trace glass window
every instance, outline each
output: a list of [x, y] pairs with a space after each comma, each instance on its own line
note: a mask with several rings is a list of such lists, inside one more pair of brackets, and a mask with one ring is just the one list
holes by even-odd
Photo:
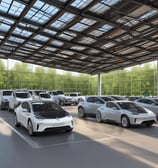
[[29, 112], [31, 111], [30, 106], [27, 102], [23, 102], [25, 103], [22, 103], [22, 107], [23, 109], [27, 109], [28, 113]]
[[14, 31], [12, 32], [18, 35], [25, 36], [23, 37], [28, 37], [32, 35], [32, 32], [27, 31], [23, 29], [21, 29], [17, 27], [16, 27]]
[[94, 97], [94, 103], [99, 104], [104, 104], [105, 102], [99, 98], [98, 97]]
[[30, 20], [38, 23], [45, 24], [50, 18], [56, 14], [59, 10], [57, 7], [50, 5], [39, 0], [37, 0], [35, 4], [33, 6], [28, 12], [25, 16], [25, 18], [30, 19]]
[[53, 24], [52, 22], [51, 27], [54, 27], [60, 29], [58, 28], [62, 28], [67, 24], [72, 21], [75, 16], [74, 14], [66, 12], [67, 13], [64, 13], [59, 19], [58, 17], [58, 21], [57, 19]]
[[90, 8], [90, 11], [98, 14], [102, 14], [106, 12], [104, 11], [108, 11], [106, 10], [110, 9], [110, 7], [116, 4], [120, 1], [122, 0], [101, 0], [101, 1]]
[[34, 102], [36, 103], [32, 103], [32, 107], [35, 115], [38, 116], [40, 116], [46, 118], [59, 118], [64, 117], [69, 114], [60, 107], [60, 106], [55, 103], [51, 102]]
[[36, 40], [43, 41], [45, 42], [49, 40], [49, 38], [45, 36], [41, 35], [37, 35], [33, 38]]
[[16, 1], [13, 1], [13, 2], [9, 10], [9, 14], [16, 16], [20, 16], [20, 15], [24, 9], [25, 7], [25, 5]]
[[11, 95], [13, 91], [3, 91], [3, 96], [10, 96]]
[[105, 105], [109, 108], [114, 108], [114, 107], [118, 108], [113, 102], [109, 102]]
[[87, 100], [87, 102], [92, 103], [94, 103], [94, 97], [88, 97]]
[[30, 95], [27, 93], [15, 93], [16, 95], [16, 97], [21, 98], [30, 98]]
[[90, 3], [93, 1], [91, 0], [75, 0], [71, 5], [71, 6], [81, 9], [85, 7]]

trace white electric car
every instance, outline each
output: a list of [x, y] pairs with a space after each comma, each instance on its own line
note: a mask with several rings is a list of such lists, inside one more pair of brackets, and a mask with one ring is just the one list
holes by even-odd
[[63, 130], [67, 132], [71, 132], [73, 129], [73, 120], [72, 116], [61, 107], [52, 101], [32, 100], [34, 101], [26, 101], [21, 103], [15, 110], [15, 126], [19, 126], [22, 125], [26, 128], [27, 128], [29, 135], [35, 135], [35, 133], [40, 132], [55, 130]]

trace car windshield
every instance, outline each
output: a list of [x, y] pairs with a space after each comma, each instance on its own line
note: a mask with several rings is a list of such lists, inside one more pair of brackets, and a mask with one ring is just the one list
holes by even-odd
[[64, 92], [62, 91], [57, 91], [57, 94], [61, 95], [62, 94], [63, 96]]
[[39, 95], [41, 96], [39, 97], [46, 98], [51, 98], [49, 94], [43, 93]]
[[37, 90], [35, 91], [34, 92], [38, 97], [41, 91], [39, 90], [38, 92]]
[[6, 96], [10, 96], [12, 93], [12, 91], [3, 91], [3, 95]]
[[81, 94], [77, 93], [79, 94], [75, 93], [71, 93], [70, 96], [81, 96]]
[[113, 99], [118, 100], [124, 100], [124, 98], [117, 96], [111, 96]]
[[152, 100], [155, 100], [158, 104], [158, 98], [154, 99]]
[[60, 118], [65, 116], [67, 112], [63, 111], [65, 110], [63, 109], [58, 105], [52, 102], [39, 102], [37, 103], [32, 103], [32, 105], [33, 111], [36, 116], [41, 116], [45, 118]]
[[130, 102], [118, 102], [118, 104], [121, 108], [122, 109], [127, 110], [133, 113], [133, 112], [138, 113], [146, 113], [146, 111], [141, 107], [134, 103]]
[[105, 101], [113, 101], [115, 99], [108, 97], [100, 97]]
[[58, 93], [56, 92], [50, 92], [50, 94], [54, 95], [58, 95]]
[[16, 93], [16, 97], [21, 98], [30, 98], [30, 95], [27, 93]]

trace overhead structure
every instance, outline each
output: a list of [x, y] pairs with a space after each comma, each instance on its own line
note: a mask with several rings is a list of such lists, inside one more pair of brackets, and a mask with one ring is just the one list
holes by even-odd
[[22, 61], [28, 63], [65, 70], [91, 74], [96, 74], [103, 73], [118, 69], [121, 69], [155, 60], [157, 60], [158, 52], [158, 0], [0, 0], [0, 58], [5, 59], [13, 59]]

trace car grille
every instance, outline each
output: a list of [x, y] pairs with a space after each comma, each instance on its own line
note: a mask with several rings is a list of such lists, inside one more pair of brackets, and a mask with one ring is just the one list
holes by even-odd
[[58, 127], [46, 128], [45, 131], [46, 132], [58, 131], [67, 130], [71, 129], [71, 127], [67, 126], [61, 126], [63, 127]]
[[141, 123], [143, 124], [152, 124], [156, 122], [153, 120], [148, 120], [150, 121], [145, 121]]

